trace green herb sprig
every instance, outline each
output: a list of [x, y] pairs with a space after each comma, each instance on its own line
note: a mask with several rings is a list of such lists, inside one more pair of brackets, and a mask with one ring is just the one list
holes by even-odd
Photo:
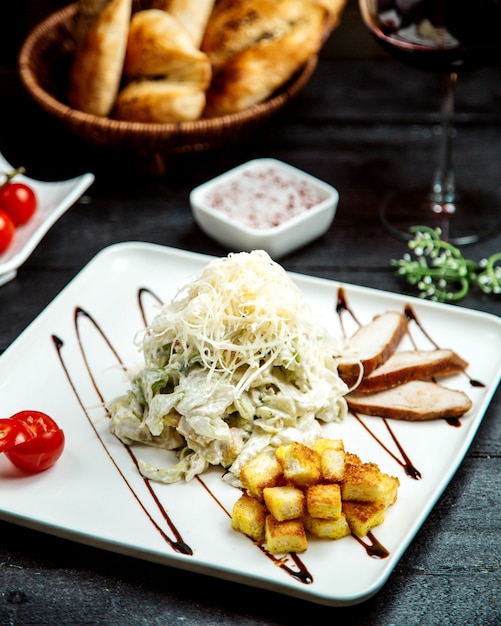
[[481, 260], [478, 264], [471, 260], [465, 258], [460, 250], [452, 244], [441, 239], [441, 230], [423, 226], [414, 226], [409, 231], [414, 234], [414, 238], [408, 241], [408, 246], [411, 252], [404, 254], [403, 258], [398, 260], [392, 259], [391, 264], [397, 268], [397, 275], [403, 277], [410, 284], [416, 286], [419, 291], [419, 297], [440, 302], [452, 302], [460, 300], [466, 296], [472, 285], [477, 285], [485, 294], [501, 294], [501, 253], [497, 253]]

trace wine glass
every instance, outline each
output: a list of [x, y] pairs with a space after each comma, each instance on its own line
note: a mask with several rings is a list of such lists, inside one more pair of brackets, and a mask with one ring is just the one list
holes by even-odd
[[501, 54], [501, 0], [359, 0], [360, 11], [365, 25], [378, 42], [397, 59], [415, 68], [439, 73], [442, 77], [444, 89], [441, 111], [441, 132], [437, 166], [430, 186], [425, 189], [419, 188], [399, 190], [388, 197], [381, 210], [382, 223], [393, 234], [405, 239], [411, 238], [409, 227], [423, 225], [440, 228], [444, 239], [458, 245], [472, 243], [494, 232], [500, 227], [501, 213], [501, 200], [493, 194], [477, 189], [464, 189], [456, 183], [453, 162], [452, 144], [455, 89], [458, 73], [476, 66], [499, 61]]

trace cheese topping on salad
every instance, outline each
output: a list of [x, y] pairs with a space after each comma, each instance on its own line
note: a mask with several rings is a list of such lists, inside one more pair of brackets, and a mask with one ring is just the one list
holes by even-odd
[[143, 340], [144, 367], [134, 376], [128, 392], [110, 403], [112, 431], [126, 446], [138, 442], [179, 452], [174, 466], [166, 460], [167, 467], [156, 467], [140, 461], [140, 470], [145, 477], [167, 483], [191, 479], [213, 465], [228, 469], [225, 479], [237, 485], [240, 467], [256, 454], [294, 440], [311, 445], [321, 432], [320, 422], [342, 421], [347, 411], [344, 395], [349, 391], [337, 373], [337, 363], [344, 350], [344, 342], [335, 338], [317, 321], [299, 289], [282, 267], [272, 260], [265, 251], [233, 253], [209, 263], [198, 277], [178, 291], [170, 303], [162, 307], [145, 332]]

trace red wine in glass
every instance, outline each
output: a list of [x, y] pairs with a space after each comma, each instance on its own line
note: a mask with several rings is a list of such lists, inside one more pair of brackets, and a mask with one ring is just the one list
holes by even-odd
[[458, 74], [468, 69], [501, 62], [501, 0], [359, 0], [361, 14], [367, 28], [382, 46], [396, 59], [415, 68], [441, 74], [443, 78], [444, 90], [441, 114], [442, 126], [438, 163], [432, 183], [428, 189], [412, 189], [397, 191], [390, 196], [383, 207], [381, 216], [384, 224], [393, 233], [408, 240], [410, 226], [424, 225], [440, 227], [444, 238], [456, 244], [472, 243], [498, 230], [501, 224], [501, 199], [494, 194], [479, 190], [464, 189], [456, 183], [452, 155], [452, 121], [454, 110], [455, 86]]

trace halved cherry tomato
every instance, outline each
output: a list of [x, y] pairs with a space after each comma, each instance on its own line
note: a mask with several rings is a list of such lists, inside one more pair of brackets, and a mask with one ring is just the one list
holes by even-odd
[[5, 431], [4, 445], [0, 447], [0, 452], [4, 452], [8, 459], [18, 468], [27, 472], [39, 472], [45, 470], [54, 465], [63, 452], [65, 441], [64, 433], [53, 419], [44, 413], [37, 411], [21, 411], [7, 419], [0, 420], [0, 433]]
[[23, 410], [11, 416], [9, 419], [26, 425], [31, 431], [34, 436], [39, 436], [45, 433], [52, 432], [59, 430], [59, 427], [55, 421], [49, 416], [41, 411], [29, 410]]
[[13, 220], [9, 214], [4, 211], [0, 210], [0, 254], [6, 251], [10, 245], [14, 236], [15, 230], [15, 225]]
[[0, 419], [0, 452], [4, 452], [33, 438], [33, 432], [25, 424], [9, 419]]
[[16, 226], [22, 225], [29, 221], [35, 212], [38, 204], [36, 195], [33, 189], [29, 186], [20, 182], [8, 182], [0, 188], [0, 209], [8, 213]]
[[16, 445], [5, 453], [7, 457], [17, 468], [30, 473], [41, 472], [53, 466], [60, 457], [63, 451], [65, 440], [63, 430], [59, 429], [35, 437], [23, 443]]

